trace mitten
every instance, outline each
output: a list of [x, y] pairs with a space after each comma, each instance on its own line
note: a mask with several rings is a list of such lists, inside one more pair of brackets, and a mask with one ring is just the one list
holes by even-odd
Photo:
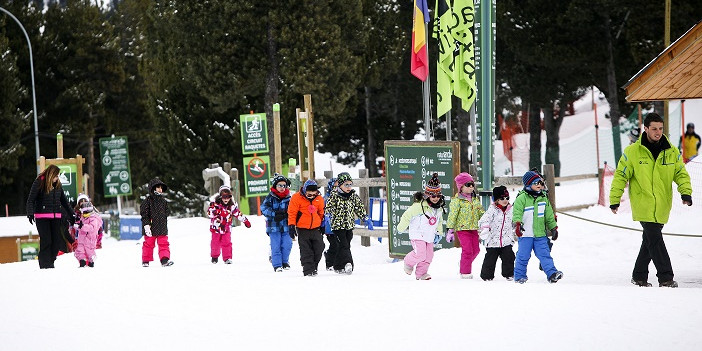
[[441, 240], [441, 236], [438, 234], [436, 234], [434, 238], [434, 239], [433, 243], [436, 244], [438, 244], [440, 241]]
[[681, 195], [681, 196], [683, 203], [689, 205], [687, 206], [692, 206], [692, 199], [691, 195]]
[[612, 211], [612, 212], [616, 213], [620, 205], [621, 204], [612, 204], [609, 206]]
[[281, 222], [285, 219], [286, 219], [288, 215], [286, 211], [280, 210], [275, 212], [274, 219], [277, 222]]
[[296, 230], [296, 229], [295, 225], [289, 225], [289, 234], [291, 238], [292, 239], [294, 240], [297, 235]]
[[551, 238], [551, 240], [557, 240], [558, 236], [558, 227], [554, 227], [550, 232]]
[[34, 216], [32, 215], [28, 215], [27, 217], [31, 225], [32, 224], [33, 226], [34, 222]]
[[449, 229], [447, 232], [446, 237], [446, 241], [450, 243], [454, 240], [454, 229]]
[[145, 225], [144, 228], [145, 235], [149, 237], [152, 237], [152, 234], [150, 225]]
[[245, 217], [243, 221], [243, 222], [246, 227], [247, 228], [251, 228], [251, 224], [249, 220]]
[[515, 232], [518, 237], [520, 237], [523, 235], [524, 231], [523, 227], [522, 226], [521, 222], [515, 222]]

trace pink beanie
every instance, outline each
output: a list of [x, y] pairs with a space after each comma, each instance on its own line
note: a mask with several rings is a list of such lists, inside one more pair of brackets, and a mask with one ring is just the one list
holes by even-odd
[[472, 182], [474, 181], [472, 177], [469, 173], [463, 172], [457, 175], [454, 180], [458, 190], [460, 192], [462, 186], [467, 183]]

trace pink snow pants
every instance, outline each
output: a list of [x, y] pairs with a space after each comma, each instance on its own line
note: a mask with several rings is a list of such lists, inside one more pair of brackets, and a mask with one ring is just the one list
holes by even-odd
[[153, 251], [157, 243], [158, 245], [158, 250], [159, 258], [170, 258], [170, 253], [169, 246], [168, 237], [164, 235], [165, 236], [144, 236], [144, 240], [142, 248], [142, 262], [149, 262], [153, 261]]
[[211, 258], [219, 257], [221, 252], [223, 260], [227, 260], [232, 258], [232, 250], [231, 233], [220, 234], [216, 232], [212, 232], [211, 247]]
[[469, 230], [465, 231], [457, 231], [457, 235], [462, 249], [460, 263], [460, 274], [472, 274], [472, 263], [478, 255], [480, 250], [479, 245], [479, 235], [477, 230]]
[[78, 242], [74, 254], [77, 260], [84, 260], [87, 262], [94, 262], [96, 245], [96, 238], [89, 235], [82, 235], [78, 238]]
[[411, 240], [413, 250], [404, 257], [404, 264], [414, 267], [416, 265], [415, 272], [417, 279], [427, 273], [434, 255], [433, 244], [422, 240], [414, 239], [416, 240]]

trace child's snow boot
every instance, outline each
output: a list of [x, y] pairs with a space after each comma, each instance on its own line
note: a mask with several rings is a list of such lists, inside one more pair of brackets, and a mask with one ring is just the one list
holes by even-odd
[[563, 275], [564, 274], [560, 271], [556, 271], [556, 272], [552, 274], [549, 278], [549, 282], [551, 283], [555, 283], [561, 279], [562, 279]]
[[85, 267], [86, 265], [86, 261], [82, 259], [80, 260], [79, 261], [79, 268]]
[[635, 280], [633, 277], [631, 280], [631, 283], [640, 287], [652, 287], [652, 284], [644, 280]]

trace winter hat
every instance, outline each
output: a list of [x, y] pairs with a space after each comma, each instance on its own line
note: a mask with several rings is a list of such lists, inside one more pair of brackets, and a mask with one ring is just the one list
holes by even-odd
[[640, 130], [637, 128], [635, 128], [631, 130], [629, 134], [630, 138], [634, 139], [638, 139], [640, 135]]
[[469, 173], [463, 172], [457, 175], [454, 180], [458, 190], [460, 192], [461, 187], [467, 183], [473, 182], [474, 181], [472, 177]]
[[220, 195], [224, 192], [224, 193], [228, 193], [231, 194], [231, 187], [227, 185], [222, 185], [221, 187], [220, 185], [219, 191], [218, 191]]
[[344, 182], [351, 181], [352, 182], [353, 180], [349, 173], [347, 172], [343, 172], [339, 174], [338, 174], [337, 178], [338, 184], [339, 185], [343, 184]]
[[509, 197], [509, 192], [505, 186], [498, 186], [494, 188], [493, 187], [492, 196], [493, 201], [497, 201], [497, 199], [504, 197]]
[[425, 188], [425, 192], [424, 192], [426, 196], [437, 195], [441, 195], [441, 184], [438, 178], [438, 173], [433, 173], [433, 174], [430, 180], [426, 182]]
[[285, 177], [284, 176], [277, 173], [275, 173], [272, 179], [272, 187], [274, 187], [280, 182], [286, 182], [284, 183], [288, 186], [290, 186], [290, 181]]
[[95, 209], [90, 201], [85, 201], [87, 202], [82, 203], [80, 207], [80, 212], [83, 213], [83, 214], [92, 212]]
[[695, 127], [694, 123], [688, 123], [686, 127], [687, 128], [695, 128]]
[[542, 180], [540, 174], [534, 171], [527, 171], [524, 175], [522, 180], [525, 187], [528, 187], [532, 185], [535, 181]]
[[335, 186], [335, 184], [337, 180], [337, 178], [331, 178], [328, 182], [326, 189], [327, 194], [328, 194], [332, 191]]
[[89, 197], [85, 194], [84, 193], [80, 193], [77, 198], [77, 199], [76, 203], [80, 203], [82, 199], [83, 200], [90, 201]]
[[303, 185], [302, 190], [303, 192], [312, 191], [317, 191], [318, 189], [318, 185], [315, 180], [311, 179], [308, 179]]

